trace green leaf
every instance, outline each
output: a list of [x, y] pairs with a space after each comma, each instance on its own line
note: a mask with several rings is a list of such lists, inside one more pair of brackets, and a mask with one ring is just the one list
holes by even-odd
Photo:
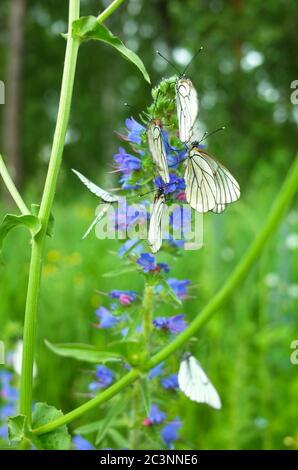
[[143, 398], [144, 402], [144, 406], [147, 417], [148, 415], [149, 417], [151, 405], [151, 396], [150, 392], [149, 381], [147, 377], [143, 377], [140, 381], [140, 384]]
[[0, 226], [0, 253], [2, 248], [3, 242], [8, 233], [13, 229], [17, 227], [21, 226], [25, 227], [29, 229], [33, 237], [40, 231], [41, 227], [41, 222], [36, 216], [32, 215], [22, 215], [6, 214]]
[[103, 351], [99, 350], [93, 346], [87, 344], [75, 343], [67, 343], [53, 344], [46, 340], [45, 339], [45, 344], [51, 351], [60, 356], [65, 357], [69, 357], [78, 360], [93, 363], [104, 363], [122, 361], [123, 357], [119, 354], [111, 352]]
[[[55, 220], [51, 212], [50, 216], [47, 229], [47, 232], [46, 232], [49, 237], [53, 237], [54, 236], [55, 224]], [[34, 216], [38, 216], [40, 207], [40, 205], [36, 204], [31, 204], [31, 211]]]
[[132, 272], [135, 272], [135, 267], [128, 267], [126, 268], [120, 269], [113, 271], [108, 272], [103, 274], [102, 277], [104, 278], [108, 278], [118, 276]]
[[74, 21], [72, 33], [74, 38], [78, 38], [81, 42], [92, 39], [101, 41], [106, 43], [110, 45], [119, 51], [123, 57], [134, 64], [141, 72], [148, 83], [151, 83], [148, 73], [142, 61], [138, 56], [138, 55], [126, 47], [121, 40], [117, 37], [103, 25], [99, 23], [96, 17], [92, 16], [88, 16], [86, 17], [82, 17], [78, 20]]
[[[66, 425], [61, 426], [53, 431], [43, 435], [39, 435], [38, 439], [42, 446], [43, 450], [69, 450], [71, 442], [71, 439], [67, 429]], [[32, 423], [33, 429], [40, 427], [54, 420], [63, 416], [62, 411], [58, 410], [53, 406], [51, 406], [45, 403], [36, 403], [34, 410], [32, 419]]]
[[23, 415], [17, 415], [19, 416], [9, 417], [7, 421], [8, 423], [8, 436], [10, 444], [15, 445], [19, 444], [25, 437], [26, 423], [26, 417]]
[[102, 420], [99, 420], [79, 427], [74, 431], [76, 433], [74, 434], [85, 435], [90, 434], [98, 430], [100, 426], [101, 428]]
[[129, 448], [129, 445], [128, 440], [124, 437], [122, 435], [119, 431], [113, 428], [110, 428], [108, 432], [109, 437], [111, 438], [119, 449], [125, 449]]
[[102, 441], [111, 427], [118, 415], [126, 410], [128, 406], [128, 399], [125, 399], [121, 398], [116, 402], [118, 403], [110, 405], [110, 408], [105, 418], [101, 421], [101, 425], [98, 431], [96, 438], [96, 445], [99, 445]]

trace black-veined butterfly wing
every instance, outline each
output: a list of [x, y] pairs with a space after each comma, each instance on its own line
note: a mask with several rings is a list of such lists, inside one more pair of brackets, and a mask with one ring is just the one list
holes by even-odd
[[163, 220], [166, 208], [164, 192], [156, 195], [153, 205], [152, 213], [150, 220], [148, 236], [148, 242], [152, 252], [154, 253], [158, 252], [161, 247], [162, 243], [163, 235]]
[[237, 181], [225, 167], [210, 155], [204, 150], [200, 150], [200, 154], [203, 159], [209, 164], [213, 171], [216, 185], [216, 203], [220, 206], [218, 210], [221, 212], [225, 209], [221, 206], [234, 202], [240, 198], [240, 187]]
[[110, 206], [110, 204], [108, 203], [104, 205], [104, 206], [96, 216], [95, 218], [86, 232], [82, 238], [83, 239], [84, 239], [89, 235], [92, 230], [96, 225], [106, 214]]
[[175, 87], [176, 89], [176, 103], [178, 120], [179, 130], [179, 137], [181, 142], [185, 143], [190, 141], [192, 136], [192, 130], [198, 114], [199, 108], [199, 103], [197, 93], [190, 79], [182, 78], [181, 79], [177, 79]]
[[108, 203], [115, 202], [119, 201], [119, 197], [108, 192], [104, 190], [92, 182], [79, 172], [76, 170], [72, 169], [72, 170], [86, 187], [94, 194], [98, 197], [102, 199], [103, 201]]
[[185, 192], [187, 201], [192, 208], [202, 213], [212, 210], [216, 204], [216, 185], [212, 169], [207, 161], [201, 158], [199, 151], [195, 146], [189, 152], [185, 164], [185, 173], [184, 177], [186, 185], [186, 189]]
[[216, 205], [212, 210], [213, 213], [219, 214], [225, 211], [226, 208], [226, 204], [216, 204]]
[[193, 146], [189, 151], [186, 163], [185, 179], [186, 185], [186, 197], [187, 201], [193, 208], [199, 212], [206, 212], [211, 210], [216, 213], [222, 213], [225, 209], [227, 204], [234, 202], [240, 198], [240, 186], [236, 180], [226, 168], [207, 153], [203, 149]]
[[200, 403], [204, 403], [216, 409], [221, 409], [221, 401], [217, 392], [199, 363], [193, 356], [189, 355], [181, 362], [178, 375], [178, 382], [180, 390], [191, 400]]
[[166, 184], [170, 181], [166, 152], [165, 146], [162, 134], [161, 127], [153, 120], [148, 126], [147, 130], [148, 142], [149, 148], [152, 155], [153, 160], [157, 167], [159, 173], [161, 177]]

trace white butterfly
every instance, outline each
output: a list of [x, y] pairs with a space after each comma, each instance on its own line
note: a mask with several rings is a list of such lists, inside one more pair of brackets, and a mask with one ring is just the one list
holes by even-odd
[[165, 197], [163, 188], [159, 188], [154, 200], [152, 212], [151, 216], [150, 221], [148, 236], [148, 242], [152, 252], [154, 253], [158, 252], [161, 247], [162, 243], [163, 235], [163, 227], [164, 215], [166, 211]]
[[186, 185], [186, 201], [196, 210], [202, 213], [212, 211], [216, 213], [220, 213], [224, 211], [227, 204], [231, 203], [239, 199], [240, 195], [240, 188], [238, 183], [228, 170], [211, 156], [204, 150], [198, 147], [198, 145], [195, 141], [188, 152], [187, 158], [185, 162], [185, 173], [184, 177]]
[[90, 226], [85, 234], [84, 233], [83, 240], [87, 237], [93, 228], [104, 216], [107, 212], [111, 203], [116, 202], [120, 200], [119, 196], [114, 195], [104, 190], [92, 182], [79, 172], [73, 169], [72, 170], [89, 190], [98, 197], [104, 202], [107, 203], [103, 208], [97, 215]]
[[160, 121], [157, 119], [152, 119], [147, 128], [148, 145], [154, 162], [156, 165], [159, 173], [161, 177], [165, 183], [169, 183], [170, 179], [169, 174], [166, 151], [161, 128]]
[[216, 390], [203, 370], [201, 366], [195, 357], [189, 355], [181, 362], [178, 375], [178, 382], [180, 390], [190, 399], [199, 403], [204, 403], [216, 409], [221, 409], [221, 400]]
[[179, 137], [182, 143], [188, 142], [191, 140], [193, 127], [195, 123], [198, 114], [199, 108], [199, 102], [198, 98], [197, 93], [190, 79], [183, 77], [181, 78], [177, 78], [175, 85], [176, 97], [176, 103], [178, 120], [179, 130]]

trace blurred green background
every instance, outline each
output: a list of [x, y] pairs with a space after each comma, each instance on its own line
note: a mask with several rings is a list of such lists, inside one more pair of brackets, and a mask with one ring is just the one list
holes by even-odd
[[[173, 71], [155, 53], [157, 48], [182, 68], [202, 44], [205, 48], [188, 71], [201, 98], [200, 123], [209, 130], [225, 124], [228, 130], [209, 141], [209, 148], [232, 172], [241, 184], [243, 198], [221, 216], [211, 215], [204, 216], [204, 248], [196, 252], [186, 252], [175, 262], [168, 258], [172, 277], [191, 280], [197, 287], [194, 298], [185, 303], [184, 310], [189, 321], [195, 316], [226, 280], [237, 262], [259, 230], [297, 150], [298, 105], [291, 102], [291, 83], [298, 78], [297, 48], [298, 44], [298, 3], [294, 0], [268, 2], [237, 0], [222, 1], [174, 0], [127, 0], [107, 22], [108, 27], [142, 58], [155, 84]], [[115, 269], [115, 258], [110, 252], [119, 249], [118, 242], [100, 242], [93, 234], [83, 242], [81, 238], [92, 219], [97, 201], [80, 187], [70, 171], [73, 166], [107, 188], [113, 183], [111, 176], [105, 176], [120, 142], [113, 131], [122, 132], [127, 114], [124, 102], [130, 103], [136, 111], [135, 116], [150, 102], [150, 89], [133, 66], [118, 56], [115, 51], [101, 44], [87, 43], [80, 50], [71, 117], [61, 174], [53, 212], [56, 220], [56, 236], [47, 242], [39, 315], [37, 361], [39, 372], [35, 388], [35, 397], [68, 411], [82, 401], [84, 364], [56, 357], [44, 347], [43, 339], [47, 338], [54, 342], [96, 342], [98, 332], [93, 330], [94, 311], [103, 301], [95, 290], [141, 288], [142, 281], [137, 274], [110, 279], [101, 277], [104, 272]], [[291, 342], [298, 338], [298, 199], [245, 281], [215, 318], [199, 333], [197, 354], [223, 399], [223, 410], [217, 413], [182, 398], [179, 403], [184, 420], [181, 446], [191, 449], [278, 449], [298, 446], [298, 366], [290, 364]], [[67, 28], [67, 2], [32, 0], [0, 0], [0, 79], [6, 83], [6, 105], [0, 107], [0, 146], [28, 203], [39, 201], [46, 172], [57, 109], [65, 43], [61, 35]], [[20, 229], [12, 233], [5, 242], [4, 263], [0, 268], [0, 333], [7, 341], [21, 334], [29, 259], [29, 239]], [[82, 0], [82, 14], [97, 14], [108, 3], [100, 0]], [[1, 214], [14, 209], [1, 183]], [[93, 412], [94, 420], [100, 411]]]

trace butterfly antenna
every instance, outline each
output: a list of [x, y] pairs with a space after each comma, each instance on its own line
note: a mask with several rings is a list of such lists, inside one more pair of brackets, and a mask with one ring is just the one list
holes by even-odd
[[193, 56], [191, 60], [189, 62], [185, 68], [182, 74], [182, 76], [184, 76], [189, 67], [199, 54], [203, 49], [203, 46], [201, 46], [198, 50]]
[[156, 191], [155, 190], [156, 189], [151, 190], [147, 192], [143, 193], [137, 196], [140, 198], [152, 193]]
[[205, 132], [202, 138], [199, 142], [200, 143], [204, 140], [205, 140], [211, 136], [212, 135], [213, 135], [218, 132], [227, 129], [225, 128], [227, 127], [223, 126], [219, 128], [218, 128], [211, 132], [209, 132], [211, 133]]
[[181, 74], [177, 67], [170, 61], [158, 51], [155, 52], [168, 63], [177, 73], [180, 78]]

